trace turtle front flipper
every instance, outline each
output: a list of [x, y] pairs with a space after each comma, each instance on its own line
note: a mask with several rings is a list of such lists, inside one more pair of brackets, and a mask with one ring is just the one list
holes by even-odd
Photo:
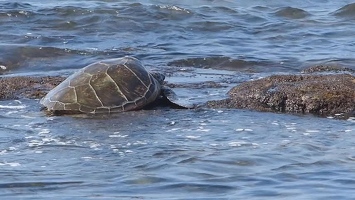
[[190, 103], [185, 100], [178, 97], [175, 92], [168, 87], [166, 86], [162, 86], [161, 91], [162, 98], [166, 100], [172, 107], [180, 109], [192, 109], [196, 107], [195, 105]]

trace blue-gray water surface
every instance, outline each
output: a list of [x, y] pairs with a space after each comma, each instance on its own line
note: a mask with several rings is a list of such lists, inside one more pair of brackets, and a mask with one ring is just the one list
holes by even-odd
[[[277, 114], [233, 109], [210, 109], [176, 110], [169, 108], [161, 108], [98, 116], [46, 116], [37, 100], [20, 99], [0, 101], [0, 196], [5, 199], [355, 199], [355, 119], [341, 120], [304, 115]], [[336, 1], [324, 0], [284, 1], [180, 0], [163, 1], [159, 0], [125, 1], [99, 0], [0, 1], [0, 76], [25, 76], [68, 75], [90, 63], [100, 60], [128, 55], [138, 57], [150, 70], [165, 72], [168, 83], [175, 83], [181, 86], [173, 89], [186, 101], [199, 104], [211, 99], [223, 99], [230, 88], [239, 83], [277, 73], [298, 73], [307, 66], [322, 64], [340, 65], [355, 69], [355, 2], [346, 0]], [[211, 87], [211, 81], [218, 83], [221, 87]]]

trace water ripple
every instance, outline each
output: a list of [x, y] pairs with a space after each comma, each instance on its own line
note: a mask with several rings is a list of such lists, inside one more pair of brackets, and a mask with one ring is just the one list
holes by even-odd
[[353, 4], [348, 4], [339, 9], [334, 12], [335, 17], [336, 16], [343, 17], [351, 19], [355, 19], [355, 3], [351, 3]]
[[11, 189], [18, 188], [44, 188], [53, 187], [53, 189], [60, 185], [76, 185], [84, 183], [80, 181], [66, 181], [64, 182], [22, 182], [4, 183], [0, 184], [0, 188], [13, 188]]
[[305, 18], [311, 15], [306, 11], [298, 8], [288, 7], [287, 7], [279, 9], [275, 14], [277, 16], [292, 19], [300, 19]]
[[[254, 112], [245, 110], [223, 109], [213, 110], [202, 108], [194, 110], [175, 110], [167, 108], [131, 112], [105, 116], [45, 116], [36, 100], [21, 100], [21, 104], [15, 101], [0, 102], [0, 163], [1, 169], [0, 196], [14, 198], [35, 198], [39, 197], [55, 199], [65, 198], [162, 199], [233, 199], [237, 196], [248, 199], [282, 198], [287, 199], [349, 199], [353, 198], [354, 172], [354, 119], [343, 121], [313, 117]], [[0, 69], [3, 76], [34, 75], [67, 75], [79, 68], [98, 60], [129, 55], [139, 57], [150, 69], [167, 73], [167, 83], [175, 83], [174, 91], [187, 100], [202, 103], [209, 99], [224, 98], [231, 85], [277, 73], [294, 73], [311, 64], [342, 64], [354, 70], [354, 11], [354, 3], [350, 0], [338, 1], [318, 0], [298, 2], [284, 1], [174, 0], [115, 1], [105, 0], [77, 1], [65, 0], [61, 2], [26, 0], [30, 3], [0, 2]]]

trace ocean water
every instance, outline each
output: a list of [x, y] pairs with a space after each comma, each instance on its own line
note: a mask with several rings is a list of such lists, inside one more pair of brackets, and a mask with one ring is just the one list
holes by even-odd
[[[234, 109], [210, 109], [178, 110], [163, 108], [99, 116], [46, 116], [40, 109], [39, 100], [20, 99], [0, 101], [0, 196], [5, 199], [274, 199], [355, 199], [355, 126], [354, 119], [340, 120], [303, 115], [268, 113]], [[100, 60], [128, 55], [138, 57], [151, 71], [161, 71], [167, 75], [167, 82], [180, 85], [174, 89], [182, 99], [198, 104], [208, 100], [225, 98], [228, 90], [239, 83], [273, 74], [298, 73], [305, 67], [318, 64], [340, 65], [354, 69], [355, 36], [355, 2], [345, 0], [337, 1], [319, 0], [295, 1], [283, 1], [181, 0], [150, 0], [140, 1], [88, 0], [0, 1], [0, 76], [25, 76], [68, 75], [90, 63]]]

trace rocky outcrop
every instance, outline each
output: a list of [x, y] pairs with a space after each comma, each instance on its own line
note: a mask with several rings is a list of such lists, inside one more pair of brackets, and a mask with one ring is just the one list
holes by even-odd
[[65, 79], [64, 77], [54, 76], [50, 76], [46, 77], [6, 77], [0, 78], [0, 100], [14, 99], [23, 98], [42, 98], [46, 93], [57, 85]]
[[224, 100], [207, 102], [207, 106], [213, 108], [244, 108], [262, 111], [289, 112], [294, 113], [310, 113], [323, 116], [329, 116], [344, 117], [355, 116], [355, 77], [350, 74], [326, 74], [322, 75], [275, 75], [257, 80], [243, 83], [231, 89], [228, 93], [230, 97]]

